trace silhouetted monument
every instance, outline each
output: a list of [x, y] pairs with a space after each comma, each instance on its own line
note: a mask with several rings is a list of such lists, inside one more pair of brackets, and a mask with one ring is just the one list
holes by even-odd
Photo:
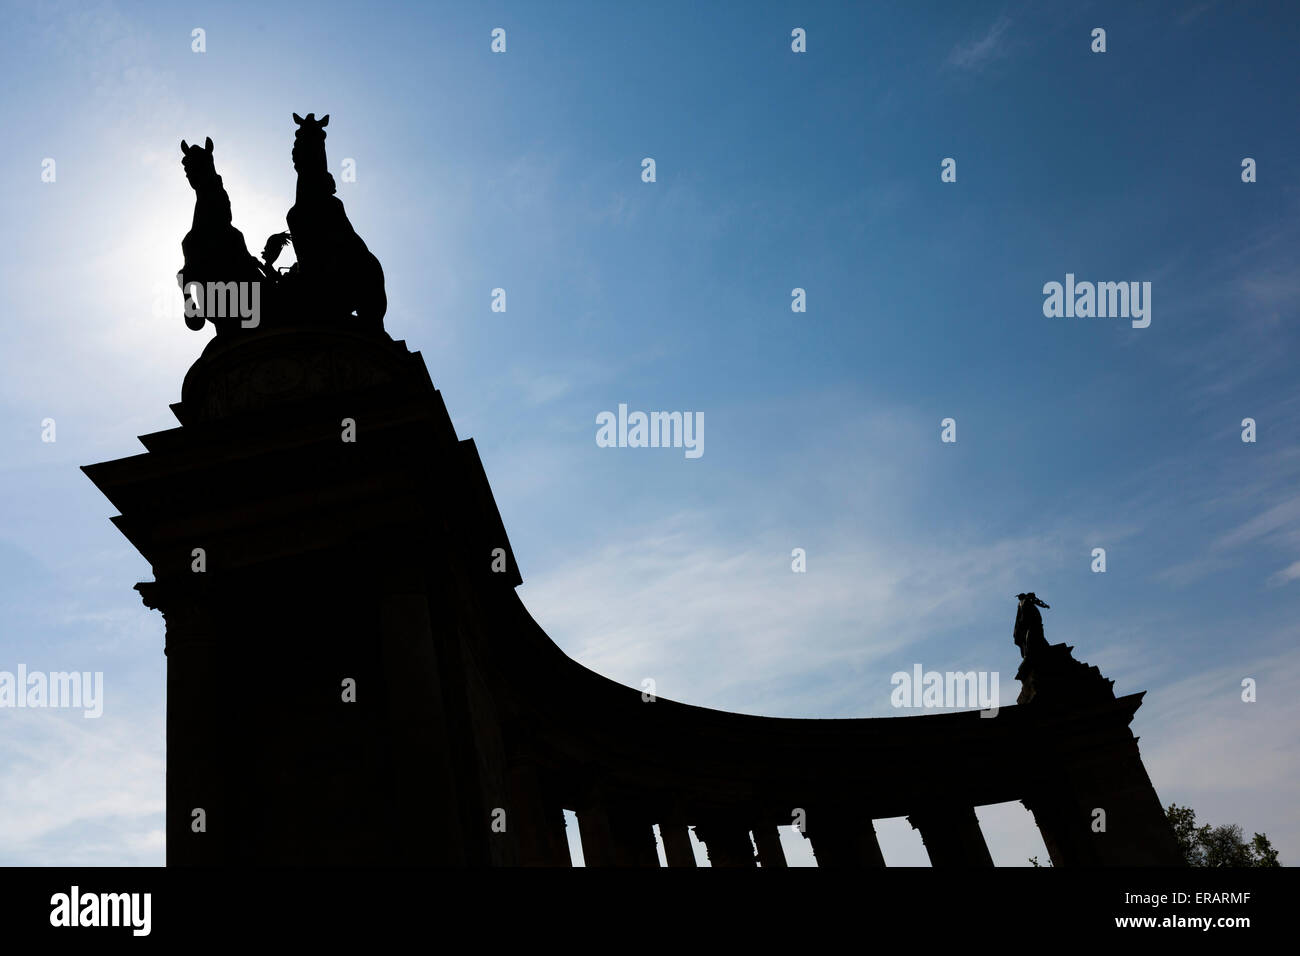
[[1017, 595], [1019, 602], [1013, 636], [1022, 653], [1022, 661], [1015, 678], [1023, 683], [1016, 703], [1025, 704], [1037, 700], [1040, 706], [1062, 707], [1114, 699], [1113, 682], [1103, 677], [1098, 668], [1075, 660], [1072, 655], [1073, 647], [1065, 644], [1049, 645], [1045, 637], [1041, 615], [1037, 608], [1051, 608], [1030, 592]]
[[259, 287], [264, 275], [256, 259], [248, 253], [242, 232], [233, 226], [231, 203], [220, 176], [215, 171], [212, 139], [207, 137], [204, 147], [190, 146], [182, 139], [183, 166], [188, 181], [196, 195], [192, 228], [181, 242], [185, 260], [179, 280], [187, 301], [186, 323], [196, 331], [203, 327], [205, 316], [212, 321], [219, 335], [225, 332], [238, 320], [237, 309], [226, 309], [227, 301], [223, 298], [220, 316], [212, 309], [204, 310], [201, 299], [196, 309], [196, 298], [192, 293], [195, 284], [204, 291], [208, 284], [245, 283]]
[[346, 314], [355, 312], [363, 327], [380, 330], [387, 306], [382, 268], [352, 227], [337, 196], [335, 182], [328, 169], [324, 144], [329, 115], [316, 122], [313, 112], [304, 119], [294, 113], [293, 118], [298, 127], [292, 152], [294, 167], [298, 174], [295, 204], [286, 215], [291, 234], [294, 238], [299, 270], [300, 294], [306, 297], [306, 307], [313, 311], [340, 309]]
[[[242, 232], [234, 227], [230, 199], [215, 168], [212, 139], [207, 138], [204, 147], [191, 147], [182, 139], [183, 167], [196, 196], [193, 226], [182, 242], [185, 261], [177, 278], [186, 296], [186, 324], [195, 331], [203, 328], [205, 320], [212, 322], [219, 337], [238, 326], [241, 330], [308, 325], [315, 327], [342, 325], [352, 331], [385, 336], [382, 323], [387, 305], [382, 267], [353, 228], [336, 193], [336, 184], [328, 169], [324, 144], [329, 116], [294, 117], [298, 127], [292, 152], [297, 178], [295, 203], [285, 216], [290, 229], [268, 237], [260, 262], [248, 252]], [[282, 274], [273, 266], [288, 243], [294, 246], [297, 262]]]
[[1038, 607], [1046, 609], [1051, 607], [1038, 599], [1033, 592], [1017, 594], [1019, 602], [1013, 637], [1015, 642], [1020, 649], [1022, 658], [1029, 656], [1031, 651], [1037, 653], [1047, 646], [1044, 634], [1042, 619]]
[[146, 453], [84, 468], [120, 513], [113, 522], [151, 563], [155, 580], [136, 585], [145, 603], [165, 615], [167, 668], [167, 863], [570, 865], [563, 809], [575, 810], [587, 865], [658, 865], [652, 826], [658, 823], [669, 866], [696, 865], [687, 829], [692, 826], [715, 866], [786, 865], [776, 827], [800, 822], [821, 866], [883, 866], [872, 819], [908, 816], [936, 865], [991, 865], [974, 807], [1020, 799], [1034, 812], [1054, 864], [1179, 864], [1181, 856], [1128, 728], [1143, 694], [1115, 698], [1106, 681], [1046, 642], [1035, 602], [1017, 620], [1023, 700], [990, 718], [976, 711], [898, 718], [815, 720], [754, 717], [651, 699], [569, 660], [533, 620], [515, 592], [521, 575], [472, 439], [460, 439], [420, 356], [383, 332], [383, 272], [348, 223], [323, 159], [324, 125], [307, 114], [292, 150], [300, 181], [288, 224], [299, 263], [282, 274], [273, 265], [288, 236], [270, 237], [260, 263], [247, 252], [207, 146], [185, 149], [184, 168], [196, 192], [195, 224], [184, 242], [183, 282], [260, 283], [265, 317], [213, 318], [217, 332], [186, 375], [173, 411], [181, 426], [141, 437]]

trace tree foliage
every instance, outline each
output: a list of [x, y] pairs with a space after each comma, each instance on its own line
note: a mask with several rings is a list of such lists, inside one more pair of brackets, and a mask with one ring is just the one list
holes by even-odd
[[[1243, 840], [1241, 827], [1235, 823], [1213, 827], [1208, 824], [1196, 827], [1195, 810], [1171, 804], [1165, 811], [1187, 864], [1196, 867], [1281, 867], [1278, 855], [1265, 834], [1255, 833], [1249, 842]], [[1028, 859], [1032, 867], [1042, 866], [1036, 856]]]
[[1249, 842], [1243, 840], [1241, 827], [1236, 824], [1227, 824], [1216, 827], [1207, 824], [1197, 827], [1195, 813], [1190, 807], [1182, 807], [1172, 804], [1165, 810], [1187, 864], [1196, 867], [1279, 867], [1278, 852], [1271, 845], [1266, 835], [1256, 832]]

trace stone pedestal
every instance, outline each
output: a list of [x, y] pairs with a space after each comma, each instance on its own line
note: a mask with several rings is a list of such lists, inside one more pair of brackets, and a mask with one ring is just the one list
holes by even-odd
[[1162, 805], [1140, 759], [1137, 741], [1127, 727], [1143, 695], [1137, 694], [1096, 710], [1089, 735], [1053, 735], [1050, 723], [1034, 749], [1034, 775], [1022, 802], [1034, 815], [1054, 866], [1179, 866], [1186, 865]]
[[[175, 413], [182, 427], [141, 437], [147, 453], [84, 468], [121, 514], [113, 520], [152, 565], [156, 581], [139, 586], [146, 603], [163, 611], [167, 626], [168, 864], [245, 863], [321, 864], [408, 863], [480, 865], [518, 861], [518, 841], [492, 838], [492, 810], [511, 805], [498, 716], [474, 637], [483, 625], [476, 611], [519, 583], [519, 574], [472, 442], [460, 441], [419, 356], [383, 336], [323, 329], [277, 330], [214, 339], [188, 374]], [[193, 830], [194, 809], [204, 810], [206, 832]], [[506, 571], [493, 573], [495, 548]]]
[[1163, 808], [1140, 759], [1136, 739], [1128, 728], [1144, 694], [1115, 699], [1112, 682], [1096, 668], [1073, 658], [1073, 647], [1063, 643], [1048, 646], [1024, 658], [1016, 676], [1023, 684], [1018, 700], [1034, 723], [1024, 743], [1029, 782], [1022, 802], [1034, 815], [1054, 866], [1179, 866], [1185, 864]]
[[1072, 656], [1073, 646], [1062, 643], [1034, 648], [1022, 661], [1015, 678], [1023, 683], [1017, 699], [1018, 704], [1036, 703], [1039, 707], [1070, 707], [1107, 700], [1114, 700], [1113, 681], [1104, 677], [1098, 668], [1077, 660]]

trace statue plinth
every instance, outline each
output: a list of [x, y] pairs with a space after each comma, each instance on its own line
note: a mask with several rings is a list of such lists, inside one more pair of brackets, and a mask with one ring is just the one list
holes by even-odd
[[352, 324], [322, 325], [244, 330], [213, 338], [186, 374], [182, 387], [182, 402], [171, 407], [181, 423], [187, 425], [224, 419], [332, 395], [339, 396], [372, 390], [386, 390], [392, 395], [413, 398], [435, 391], [420, 357], [386, 335], [361, 330], [354, 319]]
[[1062, 643], [1050, 645], [1045, 643], [1031, 649], [1018, 668], [1014, 678], [1022, 682], [1022, 688], [1017, 698], [1017, 704], [1033, 704], [1037, 707], [1070, 707], [1115, 699], [1113, 688], [1114, 681], [1104, 677], [1098, 668], [1077, 660], [1072, 656], [1073, 646]]
[[465, 642], [476, 629], [475, 608], [502, 606], [522, 580], [474, 444], [459, 438], [420, 356], [401, 343], [339, 328], [236, 332], [213, 341], [189, 371], [175, 412], [182, 426], [141, 437], [147, 453], [87, 466], [84, 471], [121, 513], [112, 520], [151, 564], [155, 580], [138, 586], [145, 604], [164, 612], [168, 685], [167, 864], [395, 864], [485, 865], [514, 850], [477, 825], [480, 805], [502, 806], [504, 772], [494, 711], [475, 695], [475, 654]]

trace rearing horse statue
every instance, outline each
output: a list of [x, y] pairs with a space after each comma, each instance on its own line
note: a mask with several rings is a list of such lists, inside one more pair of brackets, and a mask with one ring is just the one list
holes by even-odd
[[[264, 274], [256, 259], [248, 252], [242, 232], [233, 225], [230, 198], [214, 165], [212, 139], [207, 137], [204, 146], [192, 146], [181, 140], [182, 164], [188, 181], [196, 195], [192, 227], [182, 241], [184, 264], [178, 278], [186, 297], [186, 323], [193, 331], [202, 329], [206, 318], [212, 321], [220, 335], [238, 323], [240, 315], [224, 307], [214, 310], [212, 301], [196, 301], [191, 288], [196, 284], [204, 291], [210, 282], [235, 288], [237, 295], [246, 296], [250, 283], [260, 289]], [[210, 299], [202, 290], [200, 296]]]
[[353, 228], [337, 195], [335, 182], [328, 169], [324, 144], [328, 114], [317, 121], [311, 112], [305, 119], [294, 113], [293, 118], [298, 127], [292, 152], [293, 162], [298, 175], [295, 203], [286, 216], [298, 261], [298, 294], [309, 298], [303, 303], [315, 315], [322, 317], [340, 310], [346, 315], [354, 313], [366, 326], [381, 328], [387, 305], [382, 267]]

